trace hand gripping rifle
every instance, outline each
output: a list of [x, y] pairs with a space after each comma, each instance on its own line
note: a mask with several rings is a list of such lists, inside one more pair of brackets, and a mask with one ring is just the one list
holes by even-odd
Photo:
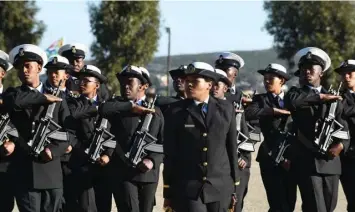
[[[147, 114], [144, 119], [144, 121], [142, 125], [140, 130], [136, 132], [133, 136], [133, 140], [132, 145], [129, 152], [125, 155], [128, 160], [128, 162], [132, 167], [136, 167], [139, 162], [147, 155], [147, 151], [149, 151], [159, 153], [163, 153], [163, 146], [159, 144], [156, 144], [157, 140], [157, 138], [156, 138], [149, 133], [149, 129], [153, 116], [153, 114]], [[146, 106], [150, 109], [154, 109], [155, 105], [155, 102], [157, 98], [156, 94], [152, 100], [152, 98], [148, 98], [148, 106]]]
[[107, 131], [108, 120], [104, 118], [102, 118], [99, 127], [95, 128], [95, 130], [92, 141], [91, 142], [89, 148], [85, 149], [85, 153], [89, 155], [89, 161], [92, 163], [96, 163], [98, 158], [100, 157], [105, 148], [110, 148], [114, 149], [116, 146], [116, 141], [112, 139], [114, 139], [114, 135]]
[[[338, 104], [338, 101], [336, 101], [331, 103], [329, 111], [326, 118], [324, 119], [321, 130], [319, 134], [316, 138], [314, 142], [318, 147], [319, 149], [318, 151], [322, 154], [326, 155], [329, 148], [332, 144], [334, 142], [333, 138], [346, 139], [350, 138], [349, 137], [348, 132], [345, 132], [341, 130], [345, 127], [337, 121], [336, 122], [335, 115]], [[337, 91], [333, 90], [331, 85], [329, 92], [330, 93], [334, 95], [339, 95], [340, 93], [340, 89], [342, 85], [342, 83], [340, 83], [340, 84]], [[318, 123], [317, 121], [316, 126], [317, 128]]]
[[[67, 132], [62, 132], [58, 131], [63, 128], [62, 127], [53, 121], [53, 114], [56, 104], [56, 102], [49, 104], [45, 116], [41, 118], [38, 126], [32, 138], [28, 143], [30, 147], [30, 154], [31, 154], [36, 157], [42, 152], [47, 145], [51, 143], [51, 140], [66, 141], [70, 140], [69, 139]], [[60, 81], [58, 87], [54, 90], [53, 95], [57, 97], [60, 93], [60, 89], [59, 89], [62, 82], [63, 81]]]
[[292, 121], [291, 115], [286, 117], [288, 118], [284, 117], [281, 121], [280, 126], [278, 130], [277, 143], [275, 144], [277, 144], [276, 148], [267, 153], [272, 159], [275, 166], [277, 166], [286, 159], [284, 157], [285, 152], [290, 145], [290, 140], [294, 135], [295, 137], [295, 133], [293, 133], [289, 126]]

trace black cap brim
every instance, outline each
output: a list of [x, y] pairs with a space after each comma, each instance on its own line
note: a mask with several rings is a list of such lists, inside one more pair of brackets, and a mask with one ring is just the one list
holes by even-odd
[[107, 77], [103, 76], [104, 75], [97, 73], [99, 72], [88, 70], [84, 71], [80, 71], [78, 74], [79, 78], [81, 76], [89, 76], [97, 78], [100, 82], [101, 83], [106, 83], [107, 81]]
[[130, 72], [125, 72], [117, 73], [116, 76], [118, 80], [120, 80], [124, 77], [131, 77], [139, 79], [143, 84], [147, 83], [146, 78], [145, 80], [145, 76], [144, 78], [143, 75], [132, 71]]
[[345, 67], [340, 67], [335, 69], [334, 71], [339, 74], [346, 73], [355, 72], [355, 65], [348, 65]]
[[85, 52], [81, 50], [77, 49], [76, 50], [74, 54], [70, 48], [70, 50], [64, 51], [62, 52], [62, 56], [68, 59], [69, 60], [80, 58], [85, 58]]
[[227, 85], [229, 87], [233, 86], [232, 85], [232, 84], [229, 80], [229, 79], [223, 76], [224, 77], [220, 77], [219, 81], [221, 81]]
[[185, 77], [185, 72], [180, 69], [177, 69], [169, 71], [169, 73], [171, 77], [172, 78]]
[[283, 78], [287, 81], [292, 77], [288, 74], [281, 71], [275, 70], [269, 70], [267, 71], [263, 69], [264, 70], [258, 70], [257, 72], [261, 74], [262, 75], [269, 73], [271, 73], [279, 76]]
[[71, 72], [74, 68], [74, 66], [67, 64], [59, 62], [58, 62], [54, 64], [50, 62], [48, 63], [44, 66], [44, 68], [49, 69], [62, 70], [66, 70], [67, 72]]
[[195, 75], [198, 76], [205, 78], [211, 79], [212, 80], [216, 82], [218, 82], [218, 81], [220, 78], [219, 74], [218, 74], [215, 72], [210, 71], [206, 70], [200, 70], [202, 71], [198, 71], [190, 73], [185, 73], [185, 76]]

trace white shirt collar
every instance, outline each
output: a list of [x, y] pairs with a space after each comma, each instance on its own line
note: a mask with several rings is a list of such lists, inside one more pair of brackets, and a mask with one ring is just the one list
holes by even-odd
[[66, 91], [66, 87], [62, 88], [59, 89], [64, 92]]
[[29, 89], [34, 90], [35, 89], [41, 93], [43, 93], [43, 85], [41, 81], [39, 85], [39, 86], [35, 88], [29, 86], [28, 85]]
[[[194, 101], [195, 105], [200, 105], [198, 104], [203, 103], [195, 100]], [[202, 101], [207, 104], [208, 104], [209, 99], [209, 95], [205, 101]]]
[[[92, 98], [95, 102], [97, 102], [97, 95]], [[85, 98], [90, 101], [90, 98], [86, 97]]]
[[311, 86], [307, 85], [310, 89], [315, 90], [317, 90], [320, 94], [321, 92], [322, 86], [316, 87]]
[[283, 91], [278, 95], [274, 93], [272, 93], [272, 94], [275, 99], [277, 95], [278, 96], [282, 99], [284, 99], [284, 97], [285, 93]]
[[5, 87], [1, 86], [0, 90], [0, 94], [3, 93], [3, 88]]

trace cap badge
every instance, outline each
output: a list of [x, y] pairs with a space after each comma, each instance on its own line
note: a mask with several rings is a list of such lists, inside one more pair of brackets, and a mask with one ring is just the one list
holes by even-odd
[[133, 71], [132, 70], [132, 67], [131, 66], [127, 66], [126, 70], [124, 71], [129, 72]]
[[311, 59], [312, 57], [312, 53], [310, 52], [308, 52], [306, 56], [306, 59]]
[[219, 63], [222, 63], [224, 58], [223, 59], [223, 55], [220, 55], [219, 57], [219, 61], [218, 59]]
[[187, 68], [187, 73], [191, 73], [195, 72], [196, 69], [195, 69], [194, 65], [190, 64]]
[[25, 49], [21, 48], [19, 50], [19, 56], [24, 56], [24, 50]]
[[72, 53], [76, 53], [76, 47], [74, 46], [71, 47]]
[[342, 66], [344, 67], [348, 66], [348, 61], [344, 61]]
[[272, 68], [270, 63], [266, 68], [265, 71], [268, 71], [266, 72], [271, 71]]
[[56, 57], [54, 57], [52, 62], [53, 64], [57, 64], [58, 60], [58, 58]]

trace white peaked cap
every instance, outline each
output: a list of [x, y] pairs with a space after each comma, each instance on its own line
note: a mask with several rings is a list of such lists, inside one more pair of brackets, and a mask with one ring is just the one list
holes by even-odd
[[31, 53], [36, 55], [41, 59], [43, 63], [43, 67], [45, 66], [48, 60], [47, 55], [44, 50], [37, 46], [32, 44], [24, 44], [17, 46], [10, 51], [9, 55], [10, 63], [14, 64], [16, 62], [15, 59], [17, 55], [21, 54], [21, 48], [23, 51], [23, 53]]
[[299, 63], [301, 58], [306, 55], [309, 51], [312, 54], [310, 55], [314, 55], [322, 59], [324, 64], [324, 70], [322, 71], [326, 71], [330, 68], [331, 64], [331, 60], [329, 56], [326, 52], [319, 48], [315, 47], [307, 47], [298, 51], [295, 56], [295, 62], [298, 63]]
[[50, 63], [54, 61], [56, 57], [57, 62], [56, 60], [56, 62], [62, 63], [70, 65], [70, 64], [67, 58], [64, 57], [60, 55], [54, 55], [52, 56], [48, 59], [48, 63]]
[[8, 67], [6, 69], [5, 71], [7, 72], [13, 68], [13, 66], [10, 62], [9, 57], [9, 55], [3, 51], [0, 50], [0, 59], [5, 60], [3, 61], [7, 64], [3, 64]]
[[222, 76], [227, 78], [227, 76], [226, 72], [222, 71], [224, 70], [219, 69], [215, 69], [217, 74], [222, 75]]
[[243, 59], [243, 58], [236, 54], [231, 52], [223, 52], [219, 54], [218, 53], [218, 57], [216, 63], [219, 61], [219, 62], [223, 64], [223, 59], [232, 60], [236, 61], [240, 65], [239, 69], [244, 67], [245, 63]]
[[77, 50], [82, 51], [84, 54], [85, 55], [87, 54], [88, 50], [87, 46], [83, 44], [79, 43], [70, 43], [65, 45], [64, 45], [58, 50], [58, 54], [63, 55], [63, 52], [70, 51], [74, 48]]
[[91, 71], [96, 72], [100, 74], [101, 74], [101, 70], [95, 66], [93, 65], [86, 65], [86, 69]]

